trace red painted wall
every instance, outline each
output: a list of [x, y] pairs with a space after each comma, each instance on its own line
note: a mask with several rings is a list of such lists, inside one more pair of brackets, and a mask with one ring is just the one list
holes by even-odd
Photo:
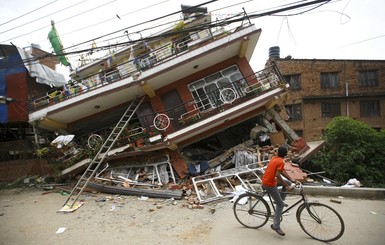
[[27, 81], [28, 77], [27, 73], [17, 73], [11, 74], [6, 76], [6, 87], [7, 93], [6, 91], [7, 96], [16, 100], [15, 102], [10, 102], [8, 105], [8, 122], [28, 122], [28, 104], [27, 100], [28, 96]]

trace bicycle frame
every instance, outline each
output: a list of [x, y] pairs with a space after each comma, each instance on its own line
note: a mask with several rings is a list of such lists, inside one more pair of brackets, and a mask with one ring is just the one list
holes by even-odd
[[[321, 224], [321, 220], [309, 209], [308, 200], [302, 189], [301, 190], [299, 194], [288, 192], [282, 192], [280, 193], [287, 194], [302, 196], [300, 197], [302, 198], [282, 211], [282, 215], [289, 212], [292, 209], [301, 203], [303, 203], [303, 205], [306, 205], [306, 209], [311, 217], [316, 221]], [[269, 198], [269, 200], [274, 212], [275, 212], [275, 206], [273, 202], [273, 200], [270, 195], [267, 191], [264, 191], [262, 196], [267, 195]], [[300, 209], [297, 209], [297, 213], [298, 211]], [[296, 215], [297, 217], [299, 216], [297, 215]]]
[[[285, 209], [283, 209], [282, 214], [282, 215], [289, 212], [292, 209], [298, 205], [298, 204], [303, 203], [307, 204], [307, 202], [308, 202], [306, 197], [302, 190], [301, 190], [299, 194], [288, 192], [282, 192], [280, 193], [287, 194], [296, 195], [301, 196], [301, 199], [296, 202]], [[270, 195], [267, 191], [264, 191], [264, 194], [261, 196], [267, 195], [269, 197], [269, 201], [272, 207], [273, 207], [273, 211], [275, 212], [275, 206], [273, 200]]]
[[[295, 200], [295, 203], [286, 208], [283, 208], [282, 214], [287, 213], [295, 207], [298, 206], [295, 214], [297, 221], [304, 232], [315, 240], [326, 242], [334, 241], [338, 239], [343, 235], [345, 228], [344, 222], [342, 218], [335, 209], [329, 206], [318, 202], [319, 201], [309, 201], [305, 193], [301, 184], [299, 184], [298, 192], [281, 192], [281, 193], [300, 196], [299, 200]], [[250, 191], [249, 189], [245, 194], [241, 194], [235, 201], [233, 207], [233, 211], [236, 218], [242, 225], [248, 228], [259, 228], [263, 226], [271, 219], [275, 216], [276, 206], [274, 200], [266, 190]], [[268, 198], [264, 198], [267, 193]], [[279, 217], [282, 221], [283, 216]]]

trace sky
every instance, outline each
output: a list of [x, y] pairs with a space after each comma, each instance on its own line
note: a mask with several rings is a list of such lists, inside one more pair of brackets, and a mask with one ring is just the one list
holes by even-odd
[[[171, 27], [173, 21], [181, 20], [181, 14], [175, 14], [159, 20], [148, 22], [155, 19], [181, 10], [181, 4], [190, 6], [209, 2], [209, 0], [147, 0], [143, 1], [113, 0], [14, 0], [10, 1], [0, 0], [0, 44], [13, 44], [20, 47], [26, 47], [37, 43], [44, 51], [53, 52], [52, 48], [47, 37], [53, 20], [63, 45], [66, 52], [91, 48], [93, 40], [97, 46], [108, 45], [144, 37], [155, 34], [156, 30], [144, 30], [149, 27], [160, 26], [164, 28]], [[262, 33], [255, 49], [250, 64], [255, 71], [263, 69], [265, 63], [268, 58], [269, 47], [280, 46], [280, 57], [290, 56], [297, 59], [340, 59], [385, 60], [385, 16], [383, 12], [385, 5], [385, 0], [334, 0], [310, 11], [309, 7], [275, 15], [251, 19], [255, 26], [262, 29]], [[312, 2], [308, 0], [218, 0], [203, 6], [212, 14], [212, 20], [232, 16], [245, 10], [250, 15], [263, 12], [285, 6], [290, 3]], [[69, 56], [71, 64], [76, 67], [78, 63], [79, 56]], [[67, 76], [69, 70], [60, 64], [57, 70]]]

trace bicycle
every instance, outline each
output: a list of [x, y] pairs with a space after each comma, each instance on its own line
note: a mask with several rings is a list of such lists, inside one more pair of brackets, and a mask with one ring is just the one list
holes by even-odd
[[[302, 184], [297, 184], [295, 187], [293, 192], [284, 192], [285, 194], [298, 195], [302, 198], [282, 211], [281, 221], [283, 218], [283, 214], [288, 213], [293, 208], [301, 203], [296, 212], [296, 219], [303, 231], [313, 239], [324, 242], [329, 242], [337, 240], [343, 235], [345, 228], [344, 222], [339, 213], [329, 206], [318, 202], [312, 202], [308, 200], [304, 192]], [[252, 191], [248, 190], [236, 199], [233, 205], [233, 211], [236, 218], [239, 223], [248, 228], [252, 228], [256, 229], [262, 227], [268, 222], [269, 218], [274, 218], [268, 203], [269, 201], [275, 212], [275, 206], [271, 197], [267, 191]], [[268, 196], [268, 201], [263, 198]]]

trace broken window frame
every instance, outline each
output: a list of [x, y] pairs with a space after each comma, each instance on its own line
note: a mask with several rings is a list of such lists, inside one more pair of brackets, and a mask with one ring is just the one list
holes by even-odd
[[[138, 171], [143, 170], [150, 173], [149, 179], [151, 183], [160, 186], [164, 184], [168, 184], [170, 182], [170, 178], [175, 184], [176, 181], [171, 162], [169, 157], [167, 154], [167, 160], [151, 163], [139, 165], [128, 165], [116, 167], [108, 169], [108, 174], [109, 179], [115, 180], [122, 183], [126, 181], [133, 185], [141, 185], [145, 182], [138, 181]], [[124, 168], [127, 171], [123, 171]], [[101, 173], [98, 174], [100, 177]], [[134, 178], [131, 177], [134, 176]]]
[[[261, 184], [261, 178], [264, 172], [264, 167], [259, 167], [258, 163], [254, 163], [239, 167], [195, 177], [192, 180], [196, 194], [198, 199], [201, 204], [207, 203], [213, 201], [234, 197], [236, 194], [236, 189], [234, 183], [235, 181], [239, 181], [242, 187], [248, 190], [254, 190], [255, 186], [253, 185], [260, 186]], [[227, 183], [231, 190], [227, 192], [220, 189], [219, 186], [220, 182]], [[269, 160], [261, 162], [265, 165], [267, 165], [268, 161]], [[244, 178], [251, 175], [254, 178]]]
[[300, 103], [296, 103], [298, 104], [294, 104], [286, 105], [285, 107], [286, 111], [290, 118], [289, 118], [291, 121], [302, 120], [302, 104]]

